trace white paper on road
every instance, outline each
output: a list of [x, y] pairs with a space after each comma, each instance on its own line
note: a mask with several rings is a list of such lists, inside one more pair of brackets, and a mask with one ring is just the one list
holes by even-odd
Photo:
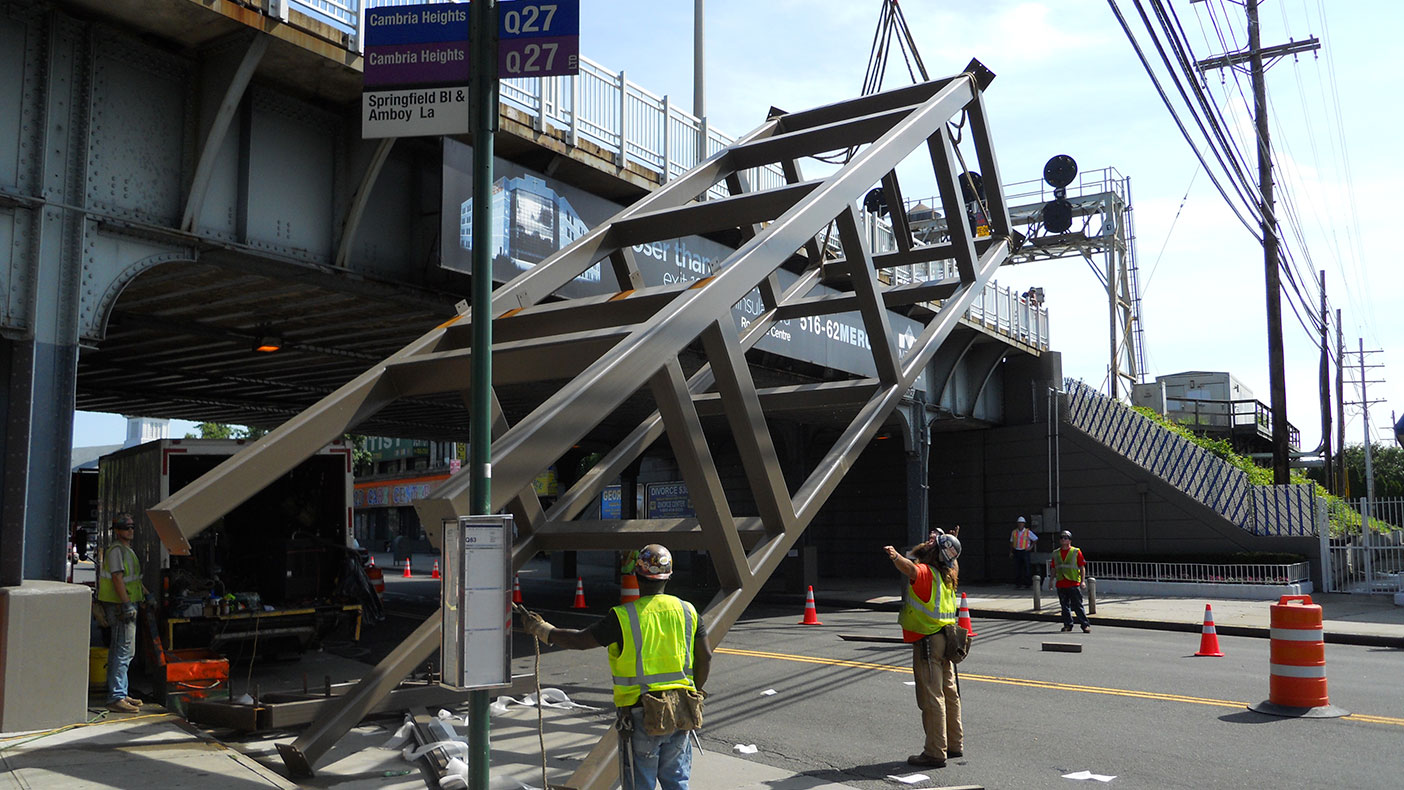
[[915, 681], [904, 681], [904, 685], [913, 686], [917, 685]]
[[915, 784], [920, 782], [929, 780], [930, 776], [918, 773], [904, 776], [894, 775], [887, 775], [886, 778], [888, 780], [905, 784]]
[[1106, 783], [1116, 778], [1116, 776], [1094, 774], [1087, 770], [1086, 770], [1063, 775], [1063, 778], [1075, 780], [1093, 780]]
[[735, 752], [741, 754], [754, 754], [758, 752], [758, 747], [753, 744], [745, 745], [747, 744], [737, 744], [733, 747]]
[[760, 696], [771, 696], [777, 694], [776, 690], [772, 688], [760, 692]]

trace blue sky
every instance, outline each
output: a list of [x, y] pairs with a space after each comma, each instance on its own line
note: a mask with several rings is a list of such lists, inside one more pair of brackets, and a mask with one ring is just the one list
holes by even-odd
[[[1072, 155], [1084, 172], [1112, 166], [1131, 179], [1149, 375], [1192, 370], [1229, 370], [1268, 401], [1262, 249], [1227, 208], [1170, 119], [1105, 0], [951, 2], [910, 0], [902, 5], [930, 75], [954, 75], [974, 56], [998, 75], [986, 96], [1004, 182], [1036, 180], [1050, 155]], [[1322, 38], [1322, 53], [1281, 61], [1268, 72], [1273, 142], [1282, 170], [1278, 177], [1300, 215], [1305, 244], [1292, 240], [1301, 268], [1314, 283], [1317, 269], [1325, 269], [1331, 305], [1342, 309], [1347, 349], [1385, 350], [1371, 357], [1372, 399], [1385, 399], [1371, 410], [1376, 428], [1391, 424], [1391, 409], [1404, 411], [1404, 324], [1393, 313], [1394, 294], [1404, 292], [1404, 273], [1389, 263], [1393, 226], [1391, 186], [1404, 175], [1394, 138], [1400, 119], [1391, 83], [1393, 35], [1404, 24], [1404, 6], [1388, 2], [1325, 3], [1321, 0], [1275, 0], [1262, 5], [1263, 43]], [[736, 137], [760, 123], [771, 105], [792, 110], [850, 98], [861, 86], [880, 6], [878, 0], [707, 0], [707, 116], [711, 125]], [[692, 103], [692, 2], [688, 0], [582, 0], [581, 54], [682, 107]], [[1007, 268], [999, 277], [1001, 285], [1045, 288], [1054, 347], [1063, 353], [1064, 373], [1098, 386], [1106, 379], [1107, 296], [1085, 262], [1065, 260]], [[1309, 449], [1319, 440], [1316, 349], [1291, 311], [1284, 308], [1289, 415]], [[1172, 0], [1197, 58], [1221, 52], [1217, 36], [1246, 43], [1241, 6], [1216, 0], [1195, 4]], [[121, 442], [126, 428], [118, 416], [80, 414], [75, 421], [75, 445]], [[1242, 140], [1251, 120], [1235, 82], [1208, 81]], [[903, 167], [904, 191], [912, 197], [934, 193], [927, 164]], [[1362, 439], [1360, 410], [1347, 408], [1347, 440]], [[1116, 2], [1146, 45], [1133, 0]], [[908, 81], [895, 54], [886, 85], [893, 88]], [[1347, 400], [1359, 400], [1359, 389], [1347, 384]]]

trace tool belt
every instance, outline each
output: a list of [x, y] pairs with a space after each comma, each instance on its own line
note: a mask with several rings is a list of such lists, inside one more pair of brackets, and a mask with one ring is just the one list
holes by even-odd
[[945, 651], [944, 658], [954, 664], [958, 664], [968, 656], [973, 640], [968, 630], [958, 625], [946, 625], [941, 630], [945, 643]]
[[703, 722], [703, 707], [704, 693], [684, 688], [645, 692], [641, 697], [640, 702], [644, 711], [644, 729], [646, 734], [652, 736], [668, 735], [680, 731], [699, 729]]

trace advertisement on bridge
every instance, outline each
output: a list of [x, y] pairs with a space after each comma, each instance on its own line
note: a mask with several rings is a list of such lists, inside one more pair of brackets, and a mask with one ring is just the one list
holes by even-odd
[[[509, 281], [621, 211], [623, 206], [498, 158], [494, 164], [492, 239], [493, 275], [497, 282]], [[863, 376], [876, 375], [869, 340], [858, 312], [807, 317], [778, 322], [756, 346], [759, 350]], [[472, 274], [472, 147], [446, 138], [444, 142], [441, 265], [449, 270]], [[708, 239], [692, 236], [634, 245], [633, 253], [646, 287], [701, 280], [723, 265], [734, 250]], [[556, 293], [566, 298], [618, 292], [608, 261], [596, 262]], [[920, 334], [922, 324], [889, 311], [889, 321], [898, 338], [899, 351], [905, 352]], [[733, 307], [732, 314], [738, 328], [743, 328], [764, 311], [759, 291], [755, 289]], [[777, 273], [782, 289], [795, 282], [796, 275], [782, 269]], [[838, 293], [820, 285], [811, 294]], [[917, 379], [916, 388], [924, 387], [924, 378]]]

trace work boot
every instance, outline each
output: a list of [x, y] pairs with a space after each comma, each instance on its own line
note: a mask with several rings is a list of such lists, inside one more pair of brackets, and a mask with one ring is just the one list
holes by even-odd
[[1072, 631], [1072, 626], [1070, 625], [1065, 625], [1059, 630], [1062, 632], [1068, 632]]
[[1081, 627], [1083, 633], [1090, 633], [1091, 629], [1089, 624], [1083, 624]]
[[947, 760], [929, 755], [924, 753], [909, 756], [906, 762], [910, 765], [918, 767], [939, 768], [944, 768]]
[[129, 702], [125, 697], [108, 703], [106, 707], [107, 711], [123, 713], [133, 713], [139, 711], [139, 707]]
[[139, 708], [143, 706], [144, 702], [138, 698], [128, 696], [125, 698], [126, 702]]

